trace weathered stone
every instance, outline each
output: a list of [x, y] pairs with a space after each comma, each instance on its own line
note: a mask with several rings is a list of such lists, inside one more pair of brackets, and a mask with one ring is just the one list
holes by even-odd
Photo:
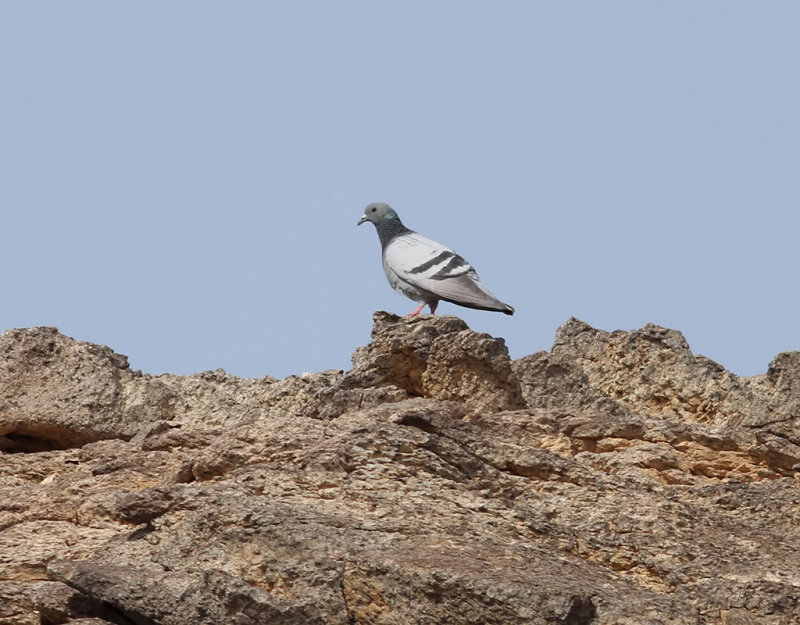
[[404, 318], [378, 311], [375, 316], [371, 343], [367, 347], [357, 349], [353, 356], [354, 368], [348, 375], [372, 387], [392, 386], [404, 390], [409, 397], [425, 397], [460, 401], [472, 409], [495, 412], [520, 408], [524, 405], [519, 385], [511, 369], [511, 363], [503, 340], [472, 332], [460, 318], [444, 316], [439, 317], [427, 316]]
[[0, 336], [0, 415], [5, 453], [0, 452], [0, 625], [252, 623], [489, 624], [696, 625], [789, 624], [800, 620], [800, 436], [800, 354], [780, 354], [761, 377], [739, 378], [706, 358], [693, 355], [680, 333], [650, 325], [635, 332], [603, 332], [573, 319], [560, 328], [553, 349], [510, 362], [503, 341], [470, 331], [459, 318], [424, 316], [408, 320], [377, 312], [371, 345], [355, 351], [352, 370], [243, 381], [220, 370], [189, 376], [149, 376], [130, 371], [124, 358], [105, 348], [72, 340], [50, 329], [14, 330]]
[[4, 332], [0, 337], [0, 449], [42, 451], [49, 449], [79, 446], [85, 442], [105, 438], [133, 436], [136, 425], [124, 420], [121, 378], [132, 376], [125, 358], [102, 346], [76, 341], [58, 333], [56, 329], [42, 327]]

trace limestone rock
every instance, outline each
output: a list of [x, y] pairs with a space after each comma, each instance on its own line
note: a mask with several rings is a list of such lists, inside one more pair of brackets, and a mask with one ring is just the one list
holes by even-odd
[[131, 371], [123, 355], [40, 328], [9, 331], [0, 336], [0, 564], [0, 625], [252, 623], [297, 624], [705, 624], [786, 624], [800, 621], [800, 439], [800, 354], [779, 354], [764, 375], [742, 379], [691, 351], [680, 333], [650, 325], [633, 332], [602, 332], [572, 318], [559, 329], [553, 349], [510, 362], [502, 340], [470, 331], [459, 318], [424, 316], [408, 320], [376, 312], [372, 343], [355, 351], [352, 370], [245, 380], [220, 370], [187, 376], [151, 376]]
[[0, 335], [0, 435], [0, 449], [30, 446], [32, 451], [42, 451], [49, 448], [75, 446], [97, 439], [133, 435], [133, 424], [124, 422], [121, 378], [131, 376], [126, 359], [107, 348], [73, 340], [58, 333], [55, 328], [33, 328], [6, 332]]
[[354, 368], [349, 375], [364, 385], [375, 387], [391, 386], [401, 389], [410, 397], [425, 397], [459, 401], [476, 410], [496, 411], [520, 408], [524, 406], [519, 385], [511, 370], [511, 363], [503, 340], [472, 332], [458, 317], [430, 316], [403, 318], [379, 311], [374, 317], [372, 340], [367, 347], [357, 349], [353, 357]]

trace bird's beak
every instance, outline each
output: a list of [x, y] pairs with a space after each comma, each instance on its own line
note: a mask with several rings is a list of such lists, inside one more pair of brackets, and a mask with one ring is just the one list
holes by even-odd
[[366, 215], [363, 215], [358, 222], [357, 225], [360, 225], [365, 222], [369, 220], [368, 219]]

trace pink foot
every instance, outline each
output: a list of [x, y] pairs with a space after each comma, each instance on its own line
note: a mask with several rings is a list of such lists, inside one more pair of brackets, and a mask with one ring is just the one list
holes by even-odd
[[[422, 303], [412, 312], [402, 316], [405, 317], [413, 317], [419, 315], [422, 310], [426, 304]], [[429, 305], [431, 314], [434, 314], [438, 304], [438, 302]]]
[[404, 318], [409, 317], [417, 316], [425, 305], [425, 303], [421, 304], [412, 312], [403, 316]]

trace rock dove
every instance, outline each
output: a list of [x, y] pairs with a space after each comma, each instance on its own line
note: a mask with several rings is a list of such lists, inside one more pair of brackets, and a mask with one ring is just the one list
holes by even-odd
[[395, 290], [420, 304], [409, 316], [417, 316], [424, 306], [428, 305], [433, 315], [440, 299], [469, 308], [502, 312], [509, 315], [514, 314], [514, 308], [496, 298], [481, 282], [473, 267], [459, 255], [448, 248], [409, 229], [401, 221], [398, 215], [388, 204], [377, 202], [368, 205], [357, 225], [369, 221], [375, 225], [382, 248], [383, 267], [389, 283]]

